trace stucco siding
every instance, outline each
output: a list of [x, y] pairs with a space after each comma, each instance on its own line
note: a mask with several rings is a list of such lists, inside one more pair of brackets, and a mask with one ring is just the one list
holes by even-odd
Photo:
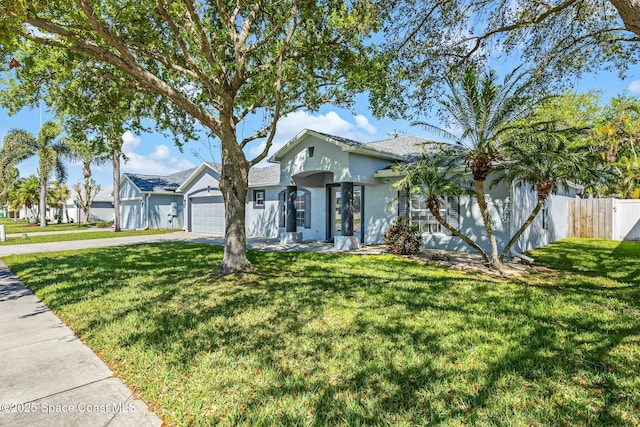
[[[246, 231], [248, 236], [253, 237], [265, 237], [274, 238], [279, 236], [279, 210], [280, 202], [278, 198], [278, 193], [284, 188], [280, 187], [256, 187], [249, 189], [249, 193], [247, 197], [246, 210]], [[253, 190], [265, 190], [265, 196], [264, 207], [254, 207]]]
[[[178, 194], [172, 195], [159, 195], [153, 194], [149, 197], [146, 214], [148, 215], [148, 228], [153, 229], [182, 229], [184, 223], [183, 219], [184, 217], [183, 202], [182, 195]], [[171, 203], [176, 202], [176, 212], [177, 216], [169, 216], [172, 212]]]
[[89, 216], [90, 221], [114, 221], [114, 208], [112, 202], [99, 201], [93, 203], [90, 211]]
[[[497, 185], [492, 189], [488, 189], [488, 183], [485, 187], [487, 203], [498, 245], [501, 249], [509, 240], [509, 225], [510, 207], [509, 186], [502, 184]], [[490, 251], [490, 246], [478, 204], [474, 196], [461, 196], [459, 202], [459, 219], [460, 223], [459, 231], [472, 239], [486, 251]], [[475, 251], [459, 237], [438, 233], [432, 234], [424, 233], [423, 238], [423, 246], [430, 248], [453, 250]]]
[[382, 233], [388, 230], [396, 217], [398, 211], [396, 198], [397, 192], [391, 189], [389, 184], [374, 185], [365, 186], [364, 205], [364, 244], [378, 243], [383, 242]]
[[348, 153], [350, 174], [351, 178], [354, 183], [373, 184], [378, 184], [378, 179], [374, 178], [374, 174], [380, 170], [385, 168], [391, 164], [392, 162], [383, 159], [379, 159], [355, 153]]
[[[518, 252], [522, 252], [542, 246], [567, 237], [568, 233], [568, 202], [573, 198], [562, 195], [550, 195], [546, 201], [543, 210], [547, 211], [547, 217], [548, 223], [545, 229], [543, 222], [543, 215], [545, 215], [541, 210], [532, 223], [518, 240], [512, 249]], [[512, 228], [512, 233], [515, 234], [519, 228], [526, 220], [534, 208], [537, 202], [537, 193], [531, 190], [531, 186], [513, 186], [514, 199], [512, 219], [513, 223]], [[571, 191], [562, 191], [562, 193], [571, 195]]]
[[[342, 151], [342, 149], [334, 144], [328, 143], [313, 136], [307, 136], [304, 140], [300, 142], [280, 160], [281, 169], [280, 180], [280, 184], [284, 186], [291, 185], [293, 179], [297, 174], [318, 171], [332, 172], [334, 182], [347, 182], [351, 180], [349, 169], [348, 153]], [[314, 147], [314, 151], [313, 156], [310, 155], [309, 147]]]

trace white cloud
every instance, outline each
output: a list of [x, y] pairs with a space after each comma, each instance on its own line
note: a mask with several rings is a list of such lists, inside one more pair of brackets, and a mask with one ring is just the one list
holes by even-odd
[[361, 129], [370, 134], [374, 134], [377, 132], [377, 128], [375, 126], [371, 125], [366, 117], [362, 115], [355, 115], [354, 117], [356, 122], [356, 126], [360, 129]]
[[169, 147], [164, 144], [157, 145], [151, 153], [145, 155], [136, 152], [142, 142], [141, 138], [127, 131], [123, 136], [123, 152], [126, 156], [126, 160], [122, 166], [122, 172], [126, 172], [139, 174], [160, 175], [166, 175], [195, 167], [190, 161], [174, 156]]
[[[342, 118], [336, 111], [331, 111], [325, 114], [314, 115], [308, 112], [299, 111], [290, 114], [284, 117], [279, 121], [277, 132], [269, 152], [269, 156], [276, 152], [289, 141], [303, 130], [307, 129], [364, 142], [370, 140], [371, 135], [375, 134], [377, 130], [375, 126], [371, 125], [366, 117], [362, 115], [354, 115], [354, 123]], [[259, 144], [254, 146], [249, 149], [249, 156], [253, 157], [259, 154], [265, 147], [264, 141]]]
[[139, 146], [141, 142], [141, 138], [129, 131], [127, 131], [122, 135], [123, 145], [122, 149], [124, 153], [132, 152]]
[[640, 80], [634, 80], [627, 86], [627, 90], [633, 93], [640, 94]]
[[149, 154], [149, 158], [157, 160], [167, 160], [171, 158], [171, 151], [166, 145], [162, 144], [155, 147], [155, 151], [153, 153]]

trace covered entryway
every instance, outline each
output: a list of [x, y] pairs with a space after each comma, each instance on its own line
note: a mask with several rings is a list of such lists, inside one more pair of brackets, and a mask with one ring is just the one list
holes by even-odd
[[200, 233], [223, 235], [225, 234], [225, 215], [224, 204], [222, 196], [207, 196], [205, 197], [194, 197], [190, 199], [189, 214], [190, 231]]
[[142, 204], [141, 200], [122, 200], [121, 203], [121, 213], [122, 211], [121, 220], [121, 228], [133, 230], [141, 228], [141, 220]]

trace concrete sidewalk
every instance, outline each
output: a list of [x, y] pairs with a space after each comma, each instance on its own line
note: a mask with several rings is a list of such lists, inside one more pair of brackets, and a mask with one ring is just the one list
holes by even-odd
[[195, 239], [193, 233], [181, 232], [176, 232], [172, 233], [121, 237], [113, 237], [101, 239], [55, 242], [45, 243], [23, 244], [12, 245], [0, 244], [0, 258], [9, 255], [48, 252], [53, 252], [113, 246], [117, 246], [143, 243], [169, 241], [187, 241]]
[[0, 262], [0, 426], [161, 426], [161, 421], [123, 384], [91, 350], [80, 341], [66, 325], [62, 322]]

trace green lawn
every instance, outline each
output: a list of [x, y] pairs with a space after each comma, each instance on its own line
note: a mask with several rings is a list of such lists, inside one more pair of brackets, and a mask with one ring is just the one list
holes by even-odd
[[38, 232], [52, 232], [56, 231], [79, 230], [85, 229], [89, 226], [95, 226], [97, 223], [89, 223], [85, 224], [71, 223], [56, 224], [50, 223], [45, 227], [40, 227], [39, 224], [28, 224], [27, 220], [21, 220], [15, 221], [11, 218], [0, 218], [0, 224], [4, 224], [7, 234]]
[[260, 273], [220, 278], [211, 273], [222, 257], [222, 247], [178, 242], [4, 258], [10, 268], [171, 425], [428, 425], [637, 425], [640, 421], [640, 284], [638, 243], [566, 241], [532, 253], [539, 262], [562, 269], [511, 280], [489, 279], [387, 255], [358, 256], [337, 254], [248, 252]]
[[151, 229], [147, 230], [129, 230], [116, 233], [109, 229], [102, 231], [98, 231], [83, 233], [62, 233], [46, 235], [38, 235], [34, 236], [28, 234], [28, 238], [18, 237], [8, 237], [5, 242], [0, 242], [0, 246], [12, 245], [57, 242], [81, 240], [89, 240], [144, 235], [164, 234], [181, 231], [183, 230], [160, 229], [158, 230]]

